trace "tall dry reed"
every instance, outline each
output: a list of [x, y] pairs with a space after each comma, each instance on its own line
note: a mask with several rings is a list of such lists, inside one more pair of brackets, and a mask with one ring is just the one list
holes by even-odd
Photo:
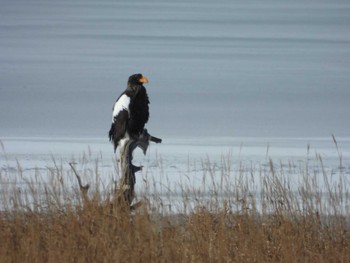
[[[162, 159], [158, 156], [156, 169], [146, 172], [137, 183], [142, 185], [138, 198], [144, 200], [144, 205], [134, 212], [127, 212], [114, 208], [112, 202], [117, 176], [113, 172], [106, 181], [101, 171], [101, 159], [91, 161], [89, 152], [79, 160], [75, 160], [76, 166], [83, 179], [91, 184], [88, 200], [83, 199], [72, 170], [62, 162], [52, 159], [52, 164], [45, 169], [31, 171], [30, 175], [24, 173], [19, 162], [13, 170], [1, 168], [0, 177], [0, 262], [349, 262], [350, 255], [349, 192], [349, 179], [343, 168], [336, 170], [337, 180], [333, 180], [336, 172], [325, 169], [322, 158], [318, 155], [310, 161], [309, 155], [302, 163], [274, 163], [272, 159], [258, 165], [240, 162], [236, 167], [231, 164], [232, 155], [223, 156], [219, 162], [212, 162], [209, 157], [203, 159], [195, 172], [188, 168], [182, 175], [182, 181], [174, 185], [164, 171]], [[192, 181], [194, 175], [199, 178], [200, 183]]]

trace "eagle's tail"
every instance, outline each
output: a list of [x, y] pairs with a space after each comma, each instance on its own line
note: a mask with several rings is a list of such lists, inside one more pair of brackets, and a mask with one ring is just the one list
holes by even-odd
[[150, 141], [157, 143], [161, 143], [162, 141], [162, 139], [155, 137], [150, 135], [149, 138]]
[[147, 129], [144, 129], [142, 136], [148, 137], [148, 140], [156, 143], [161, 143], [162, 141], [162, 139], [158, 138], [153, 136], [148, 133]]

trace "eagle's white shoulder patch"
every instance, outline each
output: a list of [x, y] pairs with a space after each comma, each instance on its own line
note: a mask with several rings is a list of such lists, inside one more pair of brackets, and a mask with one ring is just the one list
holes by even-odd
[[128, 95], [123, 94], [116, 102], [113, 108], [112, 122], [114, 121], [114, 117], [118, 115], [120, 111], [125, 110], [127, 110], [129, 112], [130, 97], [126, 96]]

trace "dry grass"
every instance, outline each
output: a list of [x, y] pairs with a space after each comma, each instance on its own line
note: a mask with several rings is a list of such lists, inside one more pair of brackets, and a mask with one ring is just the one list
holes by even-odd
[[[102, 189], [96, 187], [90, 194], [90, 201], [83, 201], [78, 188], [71, 185], [77, 185], [72, 172], [63, 165], [53, 160], [53, 164], [44, 171], [34, 171], [30, 179], [26, 179], [19, 163], [16, 172], [16, 177], [26, 180], [24, 186], [18, 182], [8, 184], [8, 170], [2, 169], [0, 175], [1, 190], [0, 200], [2, 209], [0, 213], [0, 262], [349, 262], [350, 254], [349, 192], [348, 188], [349, 180], [342, 169], [337, 170], [338, 179], [335, 185], [332, 180], [334, 173], [327, 172], [322, 165], [322, 159], [318, 156], [315, 164], [310, 165], [309, 160], [299, 165], [289, 164], [276, 165], [271, 161], [264, 166], [247, 168], [242, 166], [235, 170], [230, 164], [229, 158], [223, 158], [220, 164], [213, 163], [208, 159], [202, 161], [202, 185], [198, 188], [185, 183], [179, 186], [176, 196], [163, 181], [161, 191], [154, 186], [159, 185], [160, 177], [166, 177], [159, 167], [159, 175], [153, 173], [154, 180], [144, 180], [145, 196], [148, 203], [130, 214], [111, 208], [110, 202], [113, 182]], [[98, 182], [100, 175], [99, 164], [97, 160], [90, 168], [81, 168], [82, 177], [86, 180]], [[173, 203], [179, 205], [175, 213], [164, 212], [164, 207]], [[299, 175], [299, 181], [295, 187], [289, 179], [293, 173]], [[184, 177], [191, 177], [191, 172]]]

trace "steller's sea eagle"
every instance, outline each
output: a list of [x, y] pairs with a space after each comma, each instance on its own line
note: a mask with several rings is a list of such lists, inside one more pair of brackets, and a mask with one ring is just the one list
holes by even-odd
[[[143, 85], [144, 84], [148, 83], [148, 79], [141, 74], [134, 74], [129, 77], [126, 90], [122, 93], [116, 101], [113, 107], [112, 124], [109, 133], [109, 140], [114, 144], [114, 153], [120, 143], [130, 138], [137, 139], [142, 133], [147, 132], [144, 128], [145, 124], [148, 122], [149, 116], [149, 100], [146, 89]], [[160, 139], [150, 136], [150, 140], [157, 142], [161, 142]]]

